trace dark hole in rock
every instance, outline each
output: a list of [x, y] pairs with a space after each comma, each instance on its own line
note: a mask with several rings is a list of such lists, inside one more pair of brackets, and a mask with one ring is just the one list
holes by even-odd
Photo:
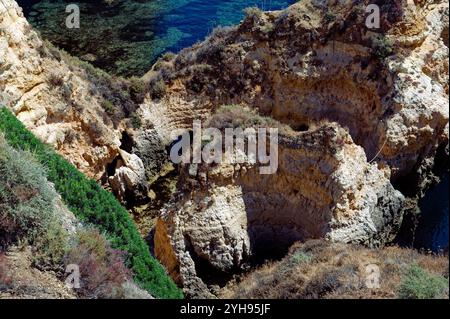
[[111, 163], [107, 164], [106, 168], [106, 172], [108, 177], [110, 176], [114, 176], [116, 171], [117, 165], [119, 161], [120, 159], [121, 161], [121, 157], [120, 155], [116, 157]]
[[121, 144], [120, 148], [125, 151], [129, 153], [132, 153], [133, 144], [134, 144], [133, 140], [129, 134], [125, 131], [122, 133]]
[[444, 43], [448, 48], [449, 46], [449, 28], [447, 27], [445, 28], [444, 28], [441, 34], [441, 37]]
[[295, 242], [302, 241], [304, 238], [298, 233], [292, 230], [274, 225], [270, 226], [264, 225], [251, 225], [249, 232], [252, 254], [250, 262], [253, 265], [260, 265], [268, 261], [280, 260], [287, 255], [289, 249]]
[[[448, 194], [444, 194], [444, 190], [448, 190], [448, 170], [449, 164], [448, 147], [448, 143], [442, 143], [438, 148], [436, 153], [434, 165], [432, 171], [435, 176], [439, 177], [441, 181], [437, 184], [432, 184], [423, 197], [419, 202], [419, 207], [414, 201], [406, 207], [401, 226], [395, 239], [394, 243], [402, 247], [411, 247], [439, 252], [446, 245], [448, 248]], [[394, 181], [394, 187], [402, 192], [404, 195], [412, 197], [419, 191], [417, 185], [420, 185], [420, 176], [417, 169], [413, 169], [411, 173]], [[447, 233], [444, 232], [446, 227]]]
[[309, 125], [305, 124], [300, 124], [296, 125], [292, 125], [292, 129], [298, 132], [305, 132], [309, 130]]

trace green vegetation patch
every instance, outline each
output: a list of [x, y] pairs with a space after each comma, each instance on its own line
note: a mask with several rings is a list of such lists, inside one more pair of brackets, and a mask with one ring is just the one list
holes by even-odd
[[0, 231], [0, 247], [6, 247], [21, 240], [25, 240], [29, 242], [33, 242], [48, 230], [52, 220], [55, 200], [57, 196], [56, 192], [52, 190], [45, 178], [45, 171], [34, 159], [28, 152], [20, 151], [15, 150], [6, 143], [0, 134]]
[[24, 126], [11, 112], [4, 107], [0, 107], [0, 129], [4, 134], [9, 145], [14, 148], [31, 152], [35, 157], [47, 170], [47, 179], [51, 181], [67, 206], [83, 222], [93, 224], [106, 234], [114, 249], [127, 251], [126, 264], [133, 271], [134, 279], [138, 284], [156, 297], [163, 298], [182, 298], [182, 292], [168, 276], [164, 268], [150, 255], [148, 247], [139, 234], [127, 211], [123, 208], [112, 194], [104, 190], [93, 180], [88, 179], [71, 164], [61, 157], [49, 146], [42, 143], [30, 132]]
[[244, 129], [249, 128], [278, 128], [282, 134], [292, 134], [292, 129], [288, 126], [279, 122], [273, 118], [260, 115], [254, 110], [238, 104], [232, 104], [230, 105], [224, 105], [217, 109], [210, 119], [207, 125], [210, 127], [214, 127], [222, 130], [226, 128], [240, 128]]
[[449, 287], [448, 279], [441, 276], [431, 274], [419, 266], [414, 264], [409, 267], [406, 272], [399, 288], [398, 297], [404, 299], [427, 299], [444, 298], [445, 292]]

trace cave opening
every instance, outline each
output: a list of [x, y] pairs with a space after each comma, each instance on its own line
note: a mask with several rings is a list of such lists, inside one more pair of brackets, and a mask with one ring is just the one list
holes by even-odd
[[129, 133], [127, 131], [123, 131], [122, 136], [120, 142], [121, 142], [120, 149], [121, 149], [129, 153], [132, 153], [132, 149], [134, 144], [133, 140]]
[[252, 266], [259, 266], [269, 261], [278, 261], [286, 256], [291, 246], [297, 242], [304, 241], [304, 237], [300, 233], [285, 227], [277, 227], [277, 225], [268, 226], [266, 225], [256, 224], [258, 225], [250, 225], [249, 232], [250, 242], [252, 254], [249, 261]]
[[119, 160], [121, 160], [121, 156], [120, 155], [116, 157], [111, 163], [107, 164], [106, 169], [106, 173], [108, 177], [116, 175], [115, 174], [116, 170]]
[[308, 124], [304, 123], [299, 123], [301, 124], [292, 125], [291, 127], [294, 131], [299, 132], [307, 132], [310, 128]]

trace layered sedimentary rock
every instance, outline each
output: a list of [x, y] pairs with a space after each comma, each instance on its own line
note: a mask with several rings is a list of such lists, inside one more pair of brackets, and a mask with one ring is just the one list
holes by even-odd
[[[161, 136], [154, 132], [150, 142], [141, 147], [141, 140], [145, 141], [146, 131], [137, 132], [136, 141], [128, 141], [129, 137], [128, 131], [134, 132], [130, 120], [138, 103], [130, 97], [130, 84], [128, 80], [111, 76], [57, 49], [47, 42], [42, 41], [23, 16], [21, 8], [12, 0], [1, 0], [0, 5], [0, 105], [10, 108], [23, 123], [37, 136], [43, 141], [51, 145], [62, 155], [88, 176], [109, 184], [118, 198], [124, 202], [132, 202], [147, 196], [147, 184], [157, 179], [160, 173], [160, 164], [163, 160], [159, 154]], [[128, 143], [136, 146], [134, 151]]]
[[[372, 246], [385, 243], [396, 233], [401, 219], [404, 196], [389, 183], [390, 172], [388, 167], [378, 168], [376, 164], [368, 163], [362, 147], [355, 145], [347, 132], [334, 123], [325, 125], [309, 132], [298, 133], [294, 136], [280, 136], [279, 147], [279, 166], [276, 174], [261, 175], [257, 165], [247, 164], [221, 164], [216, 166], [200, 165], [197, 171], [184, 167], [180, 183], [180, 196], [165, 209], [156, 226], [155, 249], [156, 256], [167, 266], [170, 273], [188, 288], [194, 296], [204, 296], [205, 286], [196, 276], [200, 277], [207, 283], [219, 283], [221, 277], [245, 268], [254, 260], [283, 255], [294, 242], [312, 238], [328, 238], [334, 241], [359, 243]], [[217, 278], [207, 278], [213, 269]], [[198, 270], [200, 263], [207, 269]], [[197, 289], [204, 292], [197, 295]]]
[[250, 14], [241, 25], [230, 30], [219, 30], [203, 43], [185, 50], [175, 59], [161, 68], [158, 73], [171, 84], [170, 92], [163, 102], [152, 103], [147, 107], [159, 110], [146, 115], [165, 131], [189, 122], [190, 118], [203, 117], [219, 104], [245, 103], [274, 118], [295, 128], [305, 126], [323, 119], [333, 120], [348, 128], [354, 141], [363, 147], [370, 159], [376, 156], [378, 161], [384, 161], [391, 167], [394, 178], [405, 176], [434, 156], [437, 146], [448, 139], [448, 1], [422, 2], [398, 1], [380, 3], [381, 20], [379, 29], [366, 28], [366, 11], [367, 1], [302, 1], [283, 11]]
[[[162, 211], [154, 233], [156, 255], [190, 296], [212, 296], [206, 286], [223, 283], [232, 274], [241, 271], [254, 261], [282, 253], [295, 241], [324, 237], [334, 241], [362, 243], [371, 246], [381, 245], [392, 239], [401, 221], [405, 198], [395, 187], [410, 197], [419, 196], [432, 179], [437, 154], [443, 153], [448, 140], [448, 0], [414, 1], [398, 0], [378, 1], [381, 17], [379, 28], [367, 28], [366, 23], [368, 1], [303, 0], [285, 10], [263, 13], [253, 9], [239, 26], [216, 31], [205, 41], [183, 51], [172, 59], [161, 60], [144, 78], [156, 95], [148, 94], [137, 113], [143, 126], [132, 131], [121, 119], [111, 119], [111, 98], [121, 93], [90, 74], [83, 68], [75, 67], [46, 46], [30, 28], [14, 1], [0, 0], [0, 103], [6, 105], [35, 133], [91, 177], [99, 178], [106, 175], [115, 194], [126, 203], [149, 196], [151, 184], [172, 169], [167, 151], [172, 142], [171, 135], [175, 129], [192, 127], [193, 119], [209, 120], [224, 104], [237, 104], [292, 128], [289, 134], [280, 133], [278, 171], [271, 175], [260, 175], [258, 164], [181, 166], [177, 193]], [[129, 103], [121, 97], [115, 104]]]
[[149, 102], [140, 108], [145, 123], [150, 123], [164, 136], [168, 136], [173, 129], [192, 127], [192, 119], [207, 119], [215, 114], [218, 107], [224, 104], [242, 104], [291, 127], [298, 135], [280, 139], [279, 169], [275, 175], [259, 175], [255, 167], [220, 165], [183, 168], [177, 196], [164, 210], [157, 224], [155, 238], [155, 254], [192, 296], [209, 296], [206, 285], [221, 284], [219, 279], [242, 269], [255, 258], [287, 247], [296, 240], [324, 237], [336, 241], [381, 245], [391, 240], [401, 222], [404, 196], [391, 185], [398, 187], [409, 196], [418, 196], [431, 179], [436, 155], [448, 142], [448, 1], [416, 1], [385, 1], [379, 4], [381, 16], [380, 29], [371, 29], [366, 26], [366, 7], [369, 1], [324, 1], [304, 0], [283, 11], [263, 13], [253, 10], [238, 27], [217, 31], [204, 42], [183, 51], [173, 60], [162, 62], [146, 75], [148, 80], [163, 79], [168, 88], [165, 98]]
[[105, 165], [110, 162], [117, 156], [120, 143], [120, 133], [107, 118], [105, 111], [101, 106], [103, 99], [101, 85], [89, 79], [85, 71], [80, 68], [69, 66], [56, 52], [52, 52], [32, 29], [24, 17], [21, 9], [13, 0], [0, 0], [0, 104], [10, 108], [25, 125], [43, 141], [54, 146], [58, 151], [85, 173], [92, 177], [99, 178], [104, 172]]

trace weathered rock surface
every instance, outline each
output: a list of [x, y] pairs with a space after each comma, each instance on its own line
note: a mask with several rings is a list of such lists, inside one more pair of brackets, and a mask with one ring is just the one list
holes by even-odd
[[207, 285], [221, 284], [219, 279], [245, 268], [251, 260], [287, 248], [293, 241], [324, 237], [336, 241], [382, 245], [393, 238], [401, 222], [404, 196], [392, 186], [400, 187], [408, 196], [418, 196], [431, 179], [437, 151], [448, 143], [448, 1], [418, 2], [413, 6], [410, 1], [393, 0], [380, 3], [381, 29], [368, 29], [365, 25], [367, 1], [322, 1], [304, 0], [283, 11], [250, 14], [238, 27], [217, 31], [204, 42], [183, 51], [171, 61], [163, 62], [146, 75], [147, 80], [163, 79], [168, 87], [165, 97], [157, 101], [148, 101], [140, 110], [144, 122], [150, 123], [163, 136], [169, 136], [173, 129], [192, 127], [192, 119], [209, 119], [222, 104], [242, 104], [290, 126], [298, 135], [284, 137], [280, 143], [279, 168], [275, 175], [259, 175], [256, 167], [218, 165], [183, 168], [178, 196], [166, 207], [157, 223], [155, 237], [155, 253], [176, 280], [184, 285], [188, 294], [195, 297], [210, 297]]
[[[162, 101], [153, 102], [143, 107], [143, 116], [151, 121], [159, 130], [168, 134], [174, 128], [192, 126], [192, 119], [207, 117], [219, 104], [244, 103], [257, 109], [261, 114], [268, 115], [295, 128], [304, 127], [324, 119], [335, 121], [348, 129], [355, 143], [364, 147], [368, 158], [386, 162], [392, 169], [393, 181], [426, 164], [428, 158], [433, 158], [438, 146], [448, 140], [448, 8], [448, 1], [420, 2], [413, 8], [410, 1], [392, 0], [381, 5], [381, 29], [368, 29], [365, 25], [365, 9], [369, 1], [301, 1], [286, 10], [249, 15], [238, 28], [216, 32], [204, 42], [181, 52], [173, 61], [167, 63], [156, 73], [170, 83], [168, 93]], [[155, 78], [155, 70], [146, 75]]]
[[104, 172], [105, 165], [111, 162], [118, 154], [120, 143], [120, 129], [115, 129], [101, 105], [104, 100], [102, 94], [105, 89], [99, 84], [89, 78], [85, 70], [69, 64], [55, 52], [47, 47], [30, 26], [24, 17], [21, 8], [12, 0], [0, 0], [0, 103], [9, 107], [25, 125], [43, 141], [54, 146], [58, 152], [62, 154], [82, 171], [91, 177], [99, 179]]
[[130, 154], [123, 150], [119, 150], [120, 158], [117, 162], [114, 175], [109, 177], [109, 183], [113, 191], [120, 201], [124, 202], [128, 199], [135, 199], [147, 196], [147, 182], [144, 165], [141, 159], [136, 154]]
[[237, 27], [217, 31], [204, 42], [184, 50], [171, 61], [161, 61], [145, 77], [151, 84], [163, 80], [167, 89], [163, 97], [152, 100], [149, 94], [138, 111], [143, 128], [133, 133], [131, 146], [122, 146], [125, 126], [122, 120], [113, 121], [107, 111], [111, 106], [104, 98], [118, 93], [107, 84], [95, 82], [85, 69], [74, 66], [47, 47], [31, 29], [14, 0], [0, 0], [0, 102], [10, 108], [28, 128], [90, 176], [99, 179], [107, 169], [110, 183], [117, 196], [124, 201], [147, 196], [150, 185], [171, 170], [167, 157], [173, 129], [191, 128], [194, 119], [208, 120], [223, 104], [240, 104], [291, 127], [295, 133], [280, 136], [279, 169], [275, 175], [260, 175], [256, 164], [182, 167], [178, 193], [161, 213], [154, 236], [156, 255], [191, 297], [213, 297], [207, 288], [246, 268], [252, 261], [285, 251], [293, 241], [324, 237], [334, 241], [381, 245], [390, 240], [401, 222], [404, 197], [393, 185], [412, 197], [419, 195], [431, 180], [436, 155], [448, 142], [448, 0], [422, 1], [392, 0], [380, 2], [381, 29], [368, 29], [365, 24], [367, 1], [333, 1], [303, 0], [283, 11], [263, 13], [253, 12]]
[[201, 164], [196, 177], [191, 177], [188, 166], [183, 170], [180, 191], [184, 194], [165, 210], [156, 226], [155, 255], [167, 266], [170, 273], [191, 290], [202, 286], [201, 282], [193, 277], [203, 277], [206, 282], [214, 283], [214, 279], [208, 282], [208, 272], [195, 270], [199, 263], [205, 264], [222, 276], [244, 268], [253, 260], [283, 255], [294, 242], [312, 238], [328, 238], [334, 241], [360, 243], [373, 246], [385, 243], [396, 233], [401, 219], [403, 195], [392, 187], [389, 181], [389, 168], [379, 169], [376, 164], [368, 164], [363, 148], [354, 144], [349, 134], [336, 124], [328, 124], [313, 131], [301, 133], [294, 137], [281, 136], [279, 147], [279, 167], [276, 174], [261, 175], [256, 165], [240, 165], [222, 164], [212, 168]]

